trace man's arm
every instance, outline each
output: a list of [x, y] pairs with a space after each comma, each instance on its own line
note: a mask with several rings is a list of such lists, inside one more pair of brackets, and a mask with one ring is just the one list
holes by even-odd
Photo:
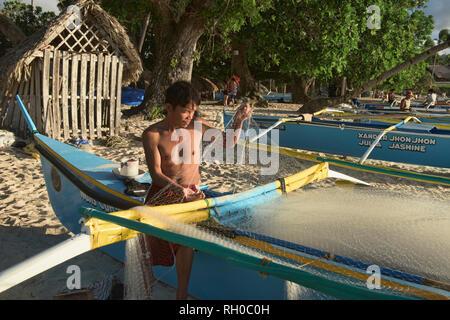
[[199, 118], [202, 122], [202, 136], [206, 130], [213, 130], [212, 134], [207, 136], [211, 136], [212, 141], [214, 141], [216, 137], [222, 135], [223, 146], [226, 148], [231, 148], [236, 145], [241, 133], [242, 125], [245, 120], [251, 116], [252, 110], [248, 104], [242, 104], [238, 109], [234, 117], [233, 118], [233, 122], [231, 126], [232, 132], [230, 132], [234, 134], [227, 134], [227, 132], [223, 132], [218, 129], [214, 127], [207, 121], [201, 118]]

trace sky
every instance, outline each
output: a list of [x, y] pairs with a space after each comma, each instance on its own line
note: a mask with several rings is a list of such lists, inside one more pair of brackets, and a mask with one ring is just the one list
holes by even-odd
[[[427, 8], [424, 9], [425, 13], [429, 15], [433, 15], [435, 23], [435, 27], [433, 32], [431, 36], [434, 40], [438, 38], [439, 31], [446, 28], [450, 30], [450, 5], [449, 0], [429, 0], [427, 3]], [[58, 0], [34, 0], [35, 6], [41, 6], [44, 11], [53, 11], [59, 13], [57, 6]], [[21, 0], [21, 2], [31, 4], [31, 0]], [[8, 0], [0, 0], [0, 8], [4, 7], [2, 3]], [[450, 49], [446, 49], [446, 53], [450, 53]]]

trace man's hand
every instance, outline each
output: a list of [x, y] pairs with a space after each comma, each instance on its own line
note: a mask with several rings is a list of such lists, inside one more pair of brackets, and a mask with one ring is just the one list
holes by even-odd
[[250, 118], [252, 114], [252, 110], [249, 104], [247, 103], [243, 103], [237, 110], [237, 111], [235, 114], [235, 118], [237, 121], [241, 121], [241, 122], [248, 118]]
[[196, 192], [193, 190], [189, 188], [183, 188], [184, 197], [184, 201], [187, 202], [203, 199], [205, 198], [205, 194], [201, 191], [199, 190]]

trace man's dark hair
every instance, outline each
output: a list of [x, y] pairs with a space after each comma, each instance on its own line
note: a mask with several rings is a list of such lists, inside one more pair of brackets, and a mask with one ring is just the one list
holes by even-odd
[[191, 83], [186, 81], [177, 81], [170, 86], [166, 91], [165, 103], [171, 104], [174, 107], [179, 106], [183, 107], [192, 102], [196, 104], [196, 105], [200, 105], [201, 101], [201, 97], [197, 90], [193, 87]]

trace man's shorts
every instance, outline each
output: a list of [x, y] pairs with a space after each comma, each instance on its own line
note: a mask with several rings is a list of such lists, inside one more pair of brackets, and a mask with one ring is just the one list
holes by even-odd
[[[151, 253], [149, 264], [155, 266], [159, 265], [164, 266], [172, 266], [174, 263], [174, 256], [181, 245], [157, 238], [151, 235], [140, 235], [141, 247], [145, 247]], [[184, 194], [169, 189], [164, 191], [156, 193], [157, 197], [147, 195], [145, 202], [146, 205], [150, 206], [154, 206], [172, 204], [184, 202]], [[199, 192], [199, 187], [195, 185], [184, 186], [185, 187], [189, 188], [195, 192]]]

